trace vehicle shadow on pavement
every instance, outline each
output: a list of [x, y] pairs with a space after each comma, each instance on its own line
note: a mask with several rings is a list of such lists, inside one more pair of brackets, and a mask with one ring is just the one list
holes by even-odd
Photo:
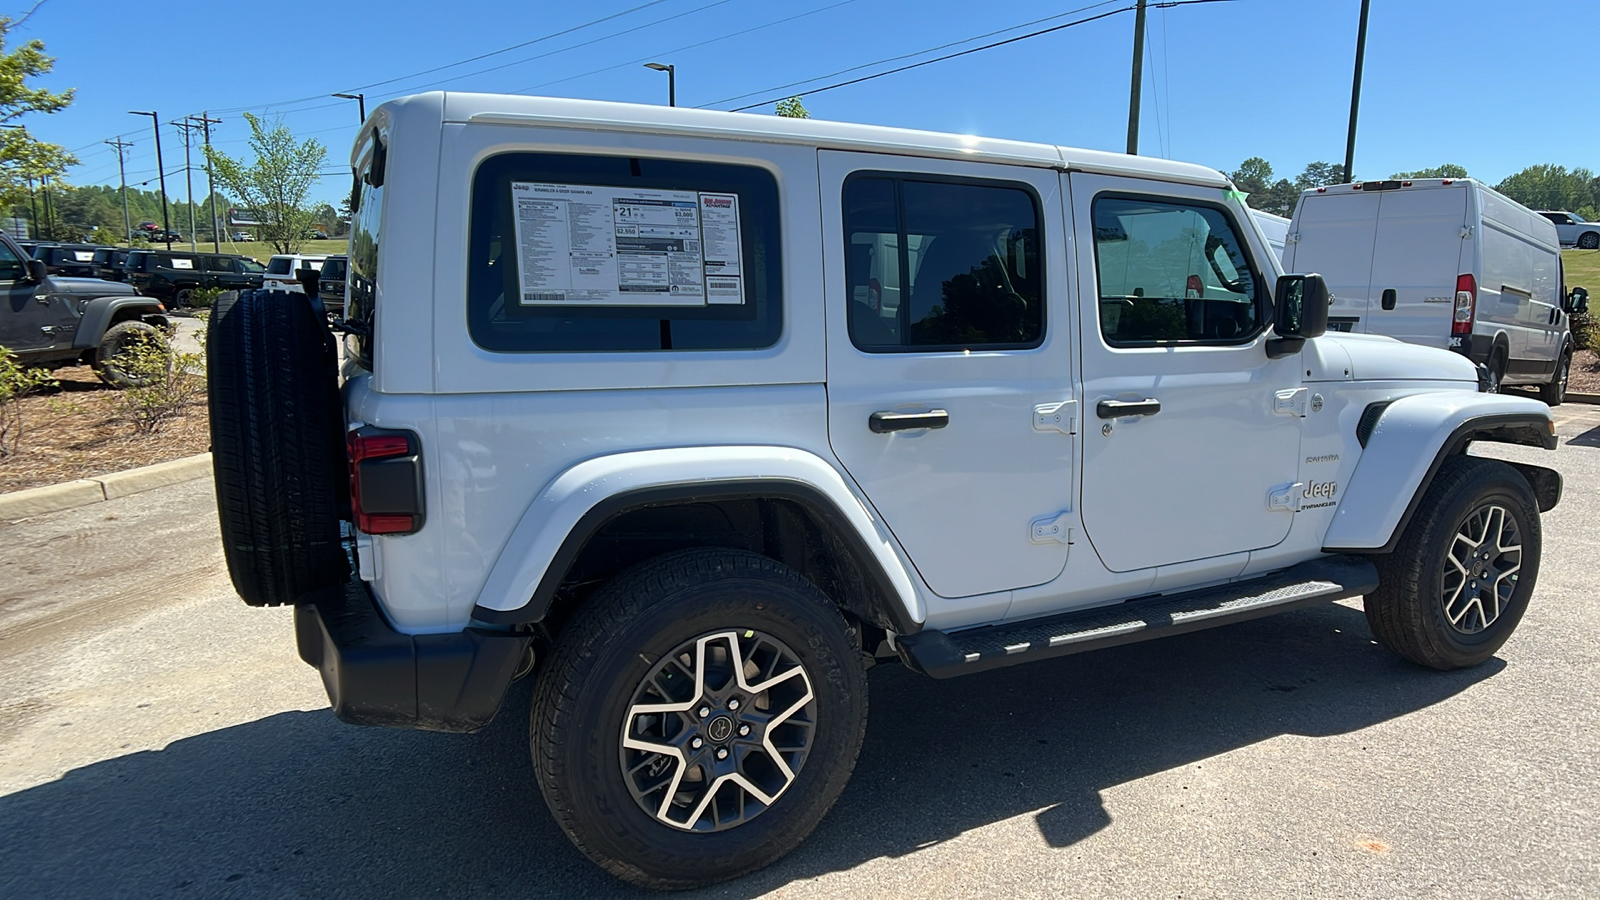
[[[0, 798], [0, 896], [304, 895], [605, 896], [634, 893], [581, 858], [548, 816], [533, 780], [526, 745], [527, 683], [522, 683], [492, 726], [472, 736], [352, 728], [324, 711], [288, 712], [73, 770], [55, 782]], [[1498, 659], [1463, 673], [1434, 673], [1406, 664], [1373, 644], [1361, 612], [1332, 605], [1211, 631], [941, 683], [886, 665], [872, 672], [870, 729], [854, 777], [832, 813], [798, 851], [766, 870], [706, 893], [741, 898], [883, 857], [900, 857], [980, 827], [1033, 811], [1041, 834], [1051, 847], [1068, 847], [1110, 824], [1100, 796], [1107, 788], [1286, 734], [1316, 737], [1358, 730], [1438, 703], [1504, 668]]]
[[1600, 427], [1596, 427], [1575, 436], [1565, 442], [1570, 445], [1589, 447], [1600, 447]]

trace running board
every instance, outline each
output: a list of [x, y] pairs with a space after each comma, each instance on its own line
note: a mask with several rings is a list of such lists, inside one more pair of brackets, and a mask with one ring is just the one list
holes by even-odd
[[1179, 594], [1149, 597], [1057, 616], [953, 632], [925, 630], [896, 639], [902, 660], [913, 670], [938, 678], [969, 674], [1041, 659], [1051, 658], [1222, 626], [1315, 604], [1367, 594], [1378, 586], [1377, 571], [1370, 558], [1362, 556], [1332, 556], [1309, 561], [1269, 575]]

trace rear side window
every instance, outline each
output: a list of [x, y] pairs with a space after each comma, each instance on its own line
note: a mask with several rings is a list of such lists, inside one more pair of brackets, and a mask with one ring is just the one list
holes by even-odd
[[1043, 282], [1038, 250], [1040, 216], [1037, 199], [1027, 187], [1008, 183], [948, 181], [874, 174], [853, 176], [844, 187], [850, 337], [857, 348], [873, 352], [1027, 348], [1040, 345], [1044, 331]]
[[291, 275], [291, 260], [286, 257], [274, 257], [269, 260], [265, 270], [266, 274], [279, 275]]
[[254, 259], [248, 258], [239, 258], [237, 261], [239, 265], [239, 270], [245, 273], [261, 273], [265, 272], [265, 267], [261, 263]]
[[1265, 318], [1259, 279], [1249, 265], [1231, 217], [1222, 207], [1201, 203], [1103, 195], [1094, 200], [1092, 211], [1097, 269], [1099, 317], [1102, 336], [1111, 346], [1134, 346], [1180, 342], [1203, 343], [1241, 343], [1251, 340], [1263, 330]]
[[509, 152], [483, 162], [474, 176], [469, 244], [468, 323], [472, 340], [490, 351], [616, 351], [758, 349], [775, 344], [781, 331], [780, 243], [777, 184], [771, 173], [757, 167], [660, 159]]

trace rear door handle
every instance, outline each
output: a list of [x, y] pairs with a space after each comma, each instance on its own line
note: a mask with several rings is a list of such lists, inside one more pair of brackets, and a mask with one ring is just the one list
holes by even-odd
[[1383, 310], [1395, 310], [1397, 299], [1397, 293], [1395, 289], [1386, 289], [1382, 292], [1381, 299], [1381, 305]]
[[1098, 417], [1108, 419], [1130, 416], [1144, 416], [1153, 415], [1159, 412], [1161, 408], [1159, 400], [1151, 398], [1141, 400], [1129, 401], [1101, 400], [1097, 403], [1096, 410]]
[[872, 413], [869, 419], [869, 429], [875, 433], [885, 433], [902, 430], [945, 428], [949, 422], [949, 413], [941, 408], [924, 412], [903, 412], [881, 411]]

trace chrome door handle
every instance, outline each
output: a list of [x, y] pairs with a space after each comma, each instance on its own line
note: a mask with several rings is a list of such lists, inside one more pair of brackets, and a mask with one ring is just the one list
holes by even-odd
[[1150, 398], [1140, 400], [1128, 401], [1100, 400], [1096, 406], [1097, 416], [1103, 419], [1108, 419], [1131, 416], [1144, 416], [1153, 415], [1159, 412], [1161, 408], [1159, 400]]
[[880, 411], [872, 413], [869, 419], [869, 429], [875, 433], [885, 433], [902, 430], [945, 428], [949, 422], [949, 413], [941, 408], [924, 412], [904, 412]]

